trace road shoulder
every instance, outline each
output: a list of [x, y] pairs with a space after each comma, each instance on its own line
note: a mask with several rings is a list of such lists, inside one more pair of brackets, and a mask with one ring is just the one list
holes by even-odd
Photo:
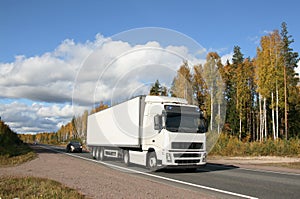
[[278, 172], [289, 173], [293, 173], [300, 174], [300, 169], [296, 168], [289, 168], [283, 165], [287, 164], [292, 163], [300, 164], [300, 158], [294, 157], [286, 157], [268, 156], [246, 157], [228, 157], [214, 156], [210, 156], [208, 159], [208, 163], [214, 164], [218, 164], [226, 166], [226, 165], [231, 166], [229, 165], [241, 168], [257, 170], [269, 171]]

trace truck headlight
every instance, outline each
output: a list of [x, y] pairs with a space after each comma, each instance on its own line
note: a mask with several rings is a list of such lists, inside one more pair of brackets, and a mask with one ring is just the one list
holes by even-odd
[[203, 155], [202, 162], [206, 162], [207, 154], [205, 152]]
[[166, 153], [166, 161], [168, 162], [172, 162], [171, 154], [170, 153]]

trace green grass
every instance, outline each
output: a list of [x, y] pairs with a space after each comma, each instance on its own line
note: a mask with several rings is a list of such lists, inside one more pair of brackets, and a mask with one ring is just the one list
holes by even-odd
[[28, 145], [24, 144], [18, 144], [13, 145], [6, 145], [5, 147], [1, 146], [0, 147], [0, 167], [7, 166], [13, 166], [18, 165], [33, 159], [37, 156], [36, 154]]
[[0, 198], [26, 198], [30, 199], [43, 198], [43, 199], [62, 198], [78, 199], [85, 198], [85, 196], [72, 189], [65, 186], [58, 182], [47, 179], [31, 177], [24, 177], [20, 178], [10, 177], [2, 177], [0, 180]]
[[214, 146], [209, 155], [224, 156], [283, 156], [296, 157], [300, 157], [300, 139], [295, 139], [285, 140], [279, 139], [275, 141], [271, 139], [262, 142], [256, 141], [257, 142], [240, 141], [237, 137], [225, 135], [226, 134], [221, 134], [217, 142]]

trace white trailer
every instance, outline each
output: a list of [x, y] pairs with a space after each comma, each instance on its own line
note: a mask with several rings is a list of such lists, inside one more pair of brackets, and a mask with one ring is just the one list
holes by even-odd
[[122, 158], [126, 165], [133, 163], [145, 166], [152, 170], [163, 167], [197, 168], [206, 164], [206, 138], [205, 133], [207, 130], [207, 125], [202, 113], [198, 107], [193, 105], [189, 105], [185, 99], [169, 97], [155, 96], [139, 96], [127, 101], [104, 110], [88, 116], [87, 135], [87, 145], [91, 150], [94, 158], [103, 161], [106, 157], [117, 158]]

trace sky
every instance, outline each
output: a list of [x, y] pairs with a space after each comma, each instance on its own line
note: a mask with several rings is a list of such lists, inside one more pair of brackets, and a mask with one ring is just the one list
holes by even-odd
[[149, 87], [156, 79], [160, 79], [164, 85], [170, 85], [173, 76], [184, 58], [196, 64], [203, 62], [203, 57], [196, 56], [195, 52], [205, 51], [206, 52], [215, 51], [221, 56], [223, 61], [232, 57], [233, 46], [239, 45], [245, 57], [254, 57], [261, 37], [276, 29], [280, 30], [281, 23], [286, 21], [289, 33], [295, 41], [292, 45], [293, 51], [300, 52], [299, 0], [267, 1], [254, 0], [250, 1], [224, 0], [199, 1], [195, 0], [186, 1], [170, 0], [161, 1], [157, 0], [148, 1], [130, 0], [125, 1], [107, 0], [98, 1], [94, 0], [81, 1], [77, 0], [26, 0], [22, 1], [14, 0], [0, 0], [0, 117], [5, 121], [18, 133], [32, 133], [57, 131], [60, 126], [67, 123], [73, 116], [81, 113], [100, 101], [109, 101], [116, 103], [136, 94], [145, 93]]

